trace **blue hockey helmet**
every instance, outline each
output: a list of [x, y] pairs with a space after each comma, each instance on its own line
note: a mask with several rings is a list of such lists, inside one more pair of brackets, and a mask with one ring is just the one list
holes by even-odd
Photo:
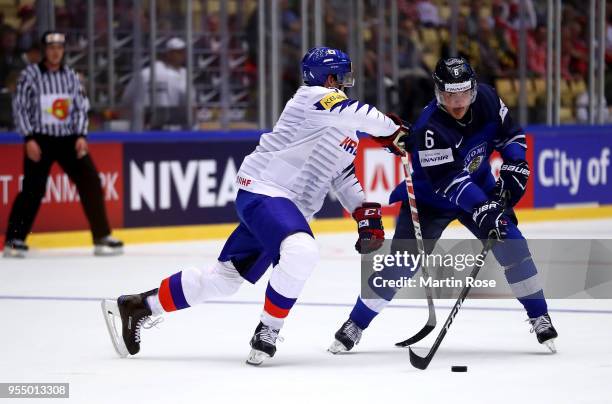
[[354, 86], [354, 80], [352, 72], [352, 62], [348, 55], [340, 50], [326, 47], [315, 47], [308, 51], [302, 60], [302, 66], [303, 80], [306, 85], [313, 86], [322, 86], [326, 82], [329, 75], [334, 75], [341, 86], [350, 87]]

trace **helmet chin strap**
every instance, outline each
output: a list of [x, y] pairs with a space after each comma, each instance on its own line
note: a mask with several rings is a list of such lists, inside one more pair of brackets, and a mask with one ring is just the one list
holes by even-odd
[[[464, 127], [471, 123], [473, 119], [473, 115], [471, 105], [470, 106], [462, 118], [456, 120], [459, 125]], [[468, 113], [470, 114], [470, 117], [468, 122], [462, 122]]]

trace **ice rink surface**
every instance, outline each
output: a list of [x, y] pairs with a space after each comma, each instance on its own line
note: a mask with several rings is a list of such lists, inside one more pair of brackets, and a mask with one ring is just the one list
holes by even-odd
[[[140, 355], [122, 360], [116, 356], [104, 325], [99, 300], [125, 293], [136, 293], [157, 287], [161, 279], [185, 267], [206, 265], [214, 261], [224, 241], [189, 242], [127, 246], [124, 257], [92, 258], [90, 249], [59, 249], [34, 251], [27, 260], [0, 259], [0, 382], [70, 382], [70, 400], [75, 403], [418, 403], [612, 403], [612, 300], [549, 300], [550, 314], [559, 333], [556, 356], [548, 353], [529, 332], [525, 314], [517, 301], [467, 300], [428, 370], [420, 371], [409, 365], [408, 351], [396, 348], [392, 344], [413, 334], [426, 322], [425, 302], [398, 300], [374, 321], [353, 353], [335, 356], [325, 352], [339, 326], [346, 319], [359, 290], [359, 258], [353, 249], [355, 234], [318, 235], [322, 259], [285, 324], [276, 357], [257, 369], [245, 364], [250, 339], [261, 311], [267, 276], [256, 286], [245, 284], [236, 296], [167, 315], [158, 328], [143, 331], [143, 343]], [[612, 220], [530, 223], [521, 226], [525, 236], [533, 238], [612, 238]], [[453, 302], [437, 301], [438, 326], [445, 320]], [[437, 329], [415, 347], [427, 349], [437, 334]], [[445, 237], [460, 237], [468, 235], [456, 226], [445, 233]], [[468, 365], [468, 373], [450, 373], [451, 365]]]

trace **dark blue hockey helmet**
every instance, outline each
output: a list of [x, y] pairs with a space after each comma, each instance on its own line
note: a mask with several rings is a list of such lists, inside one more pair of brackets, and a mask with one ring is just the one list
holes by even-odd
[[443, 101], [441, 95], [443, 92], [450, 93], [460, 93], [470, 91], [470, 104], [475, 101], [477, 93], [477, 85], [476, 74], [466, 59], [462, 57], [451, 57], [449, 58], [441, 58], [436, 65], [434, 72], [432, 76], [435, 84], [435, 92], [439, 105]]
[[348, 55], [340, 50], [326, 47], [315, 47], [308, 51], [302, 60], [302, 70], [304, 83], [309, 86], [322, 86], [326, 82], [329, 75], [334, 75], [341, 86], [350, 87], [354, 86], [354, 80], [352, 72], [352, 62]]

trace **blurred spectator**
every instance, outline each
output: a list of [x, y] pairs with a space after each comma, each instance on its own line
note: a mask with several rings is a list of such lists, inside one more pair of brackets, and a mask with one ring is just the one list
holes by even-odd
[[479, 49], [480, 63], [478, 67], [478, 73], [479, 81], [493, 85], [496, 78], [503, 74], [499, 59], [499, 54], [501, 51], [497, 38], [493, 32], [490, 19], [486, 17], [480, 17], [478, 27], [476, 38], [476, 43]]
[[580, 23], [575, 20], [562, 25], [562, 64], [567, 72], [562, 72], [564, 79], [572, 79], [578, 77], [586, 77], [588, 69], [588, 46], [586, 42], [586, 33]]
[[516, 50], [512, 45], [511, 38], [514, 33], [514, 31], [507, 21], [508, 5], [503, 2], [495, 0], [492, 5], [492, 18], [494, 22], [493, 30], [494, 32], [494, 46], [497, 50], [499, 64], [504, 74], [510, 74], [516, 70], [517, 63]]
[[428, 75], [424, 68], [423, 57], [422, 53], [423, 51], [419, 35], [413, 20], [409, 19], [400, 20], [398, 44], [399, 50], [398, 60], [400, 69], [409, 69], [418, 71], [417, 75]]
[[423, 50], [421, 41], [413, 19], [404, 19], [400, 21], [398, 44], [399, 50], [398, 60], [399, 66], [399, 107], [397, 112], [404, 118], [410, 120], [414, 120], [418, 115], [423, 106], [429, 101], [430, 95], [433, 91], [431, 77], [423, 60]]
[[39, 35], [38, 35], [36, 27], [36, 18], [34, 6], [27, 4], [22, 6], [18, 9], [17, 16], [20, 22], [18, 27], [19, 37], [18, 46], [20, 50], [26, 50], [31, 49], [32, 46], [37, 43]]
[[528, 54], [527, 61], [529, 71], [534, 73], [539, 76], [544, 76], [546, 72], [547, 41], [547, 28], [544, 26], [538, 26], [535, 31], [529, 34], [527, 41], [527, 50]]
[[[69, 18], [70, 24], [67, 28], [71, 30], [86, 30], [87, 19], [82, 17], [87, 15], [87, 2], [80, 0], [64, 0], [64, 7], [61, 7], [60, 10], [62, 9], [68, 14]], [[94, 18], [97, 17], [94, 11]], [[56, 20], [56, 29], [58, 24]], [[56, 18], [57, 20], [57, 13]]]
[[[582, 92], [576, 99], [576, 111], [575, 111], [577, 123], [589, 124], [589, 113], [588, 115], [589, 107], [589, 97], [587, 92]], [[610, 122], [610, 113], [607, 106], [607, 102], [604, 96], [603, 103], [604, 123]], [[595, 111], [595, 116], [597, 119], [597, 114]]]
[[[544, 76], [546, 72], [547, 37], [547, 28], [544, 26], [539, 26], [534, 30], [527, 31], [527, 65], [529, 72], [534, 73], [538, 76]], [[518, 30], [514, 30], [510, 34], [512, 46], [518, 53], [520, 34]]]
[[398, 8], [403, 17], [407, 19], [411, 20], [415, 22], [418, 20], [418, 12], [416, 8], [416, 5], [413, 0], [398, 0]]
[[12, 116], [12, 96], [15, 92], [19, 75], [28, 64], [40, 62], [41, 58], [40, 50], [35, 44], [27, 51], [20, 53], [17, 48], [18, 39], [16, 30], [5, 24], [0, 31], [0, 129], [9, 130], [14, 127]]
[[498, 25], [501, 23], [508, 25], [509, 8], [509, 4], [505, 1], [501, 0], [493, 0], [491, 4], [491, 11], [492, 17], [495, 21], [495, 24]]
[[467, 20], [465, 16], [459, 14], [457, 22], [458, 33], [457, 38], [457, 53], [465, 58], [478, 70], [480, 65], [480, 54], [478, 44], [468, 32]]
[[526, 29], [530, 30], [536, 28], [537, 24], [537, 18], [536, 14], [532, 0], [513, 0], [509, 5], [508, 12], [508, 16], [507, 20], [509, 25], [515, 30], [519, 30], [520, 26], [520, 1], [525, 1], [525, 17]]
[[[76, 28], [75, 26], [75, 22], [72, 17], [68, 10], [64, 7], [56, 7], [55, 12], [55, 25], [56, 29], [61, 30], [67, 32], [71, 30]], [[80, 22], [82, 25], [85, 19], [82, 17]]]
[[[186, 105], [186, 93], [185, 43], [181, 38], [173, 37], [166, 42], [164, 52], [160, 55], [160, 59], [155, 62], [155, 84], [154, 88], [156, 105], [158, 109], [155, 119], [161, 125], [179, 123], [184, 120], [184, 113], [176, 113], [178, 108]], [[151, 67], [145, 67], [140, 73], [140, 77], [133, 77], [124, 91], [120, 104], [127, 110], [131, 112], [133, 105], [139, 101], [136, 92], [137, 85], [136, 80], [142, 80], [143, 100], [143, 106], [150, 107], [150, 99]], [[177, 119], [181, 121], [173, 122]]]
[[606, 52], [608, 56], [608, 57], [612, 57], [612, 11], [611, 7], [608, 7], [607, 10], [606, 34]]
[[492, 27], [494, 23], [493, 19], [490, 17], [481, 17], [482, 11], [485, 5], [484, 5], [482, 0], [470, 0], [469, 11], [466, 22], [467, 32], [469, 36], [475, 38], [479, 33], [479, 27], [481, 23], [481, 19], [483, 18], [486, 20], [490, 27]]
[[[302, 78], [298, 73], [296, 66], [299, 66], [303, 56], [301, 50], [301, 20], [297, 13], [288, 0], [282, 0], [279, 5], [281, 10], [281, 21], [283, 32], [282, 52], [283, 54], [281, 71], [282, 79], [282, 103], [286, 102], [292, 97], [296, 90], [296, 88], [302, 84]], [[325, 12], [326, 17], [331, 17], [331, 13]]]
[[17, 80], [22, 70], [29, 64], [35, 64], [40, 62], [42, 58], [42, 55], [39, 47], [35, 43], [30, 49], [26, 51], [21, 53], [18, 61], [8, 75], [5, 83], [6, 87], [10, 93], [14, 93], [16, 88]]
[[441, 25], [441, 20], [440, 20], [438, 7], [429, 0], [422, 0], [418, 2], [417, 7], [418, 17], [420, 22], [423, 26], [430, 27], [437, 27]]
[[12, 70], [23, 68], [23, 64], [21, 63], [17, 49], [17, 42], [18, 38], [17, 31], [7, 26], [5, 26], [1, 32], [0, 30], [0, 88], [5, 88], [7, 79]]
[[5, 24], [5, 17], [3, 12], [1, 10], [0, 12], [0, 31], [4, 31], [7, 27], [11, 27], [9, 25]]

